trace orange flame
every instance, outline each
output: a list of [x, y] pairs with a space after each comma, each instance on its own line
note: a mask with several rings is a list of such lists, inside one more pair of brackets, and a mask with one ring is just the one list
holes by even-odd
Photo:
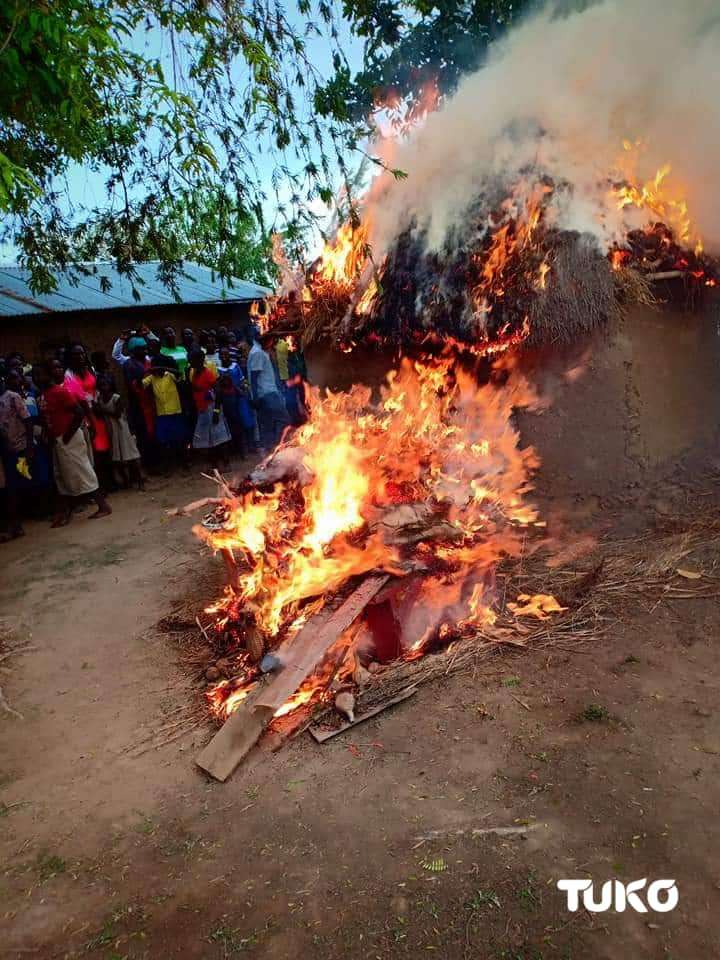
[[[291, 444], [282, 445], [275, 456], [302, 460], [303, 479], [265, 491], [254, 490], [229, 502], [223, 530], [195, 529], [214, 549], [231, 548], [238, 564], [238, 581], [215, 606], [227, 622], [238, 622], [249, 615], [271, 647], [299, 625], [305, 601], [332, 593], [352, 577], [376, 569], [403, 575], [414, 563], [393, 533], [397, 504], [417, 504], [434, 535], [418, 549], [423, 565], [435, 571], [424, 579], [419, 604], [437, 612], [434, 624], [490, 624], [492, 596], [476, 587], [500, 557], [519, 553], [523, 526], [538, 523], [535, 509], [524, 501], [537, 460], [531, 448], [520, 449], [510, 417], [514, 407], [533, 405], [535, 397], [527, 382], [503, 359], [508, 378], [502, 387], [489, 383], [480, 386], [450, 356], [413, 363], [407, 359], [389, 376], [379, 404], [371, 405], [371, 390], [357, 385], [346, 394], [313, 394], [311, 420], [298, 430]], [[407, 637], [407, 646], [419, 651], [418, 636]]]
[[517, 598], [517, 603], [508, 602], [507, 606], [513, 612], [516, 617], [525, 616], [531, 616], [543, 621], [548, 618], [549, 614], [566, 610], [567, 608], [560, 605], [554, 597], [548, 595], [540, 594], [536, 595], [520, 594]]
[[[692, 224], [686, 200], [678, 192], [678, 185], [673, 186], [668, 180], [672, 170], [670, 163], [659, 168], [653, 178], [641, 184], [630, 177], [626, 183], [612, 189], [612, 193], [617, 199], [617, 209], [621, 210], [630, 207], [648, 211], [673, 230], [678, 241], [686, 245], [691, 238]], [[702, 242], [698, 239], [698, 243], [702, 251]]]
[[366, 221], [355, 228], [347, 222], [340, 225], [333, 241], [325, 245], [320, 258], [320, 263], [317, 269], [317, 276], [326, 281], [331, 281], [337, 284], [354, 285], [367, 257], [367, 246], [369, 227]]

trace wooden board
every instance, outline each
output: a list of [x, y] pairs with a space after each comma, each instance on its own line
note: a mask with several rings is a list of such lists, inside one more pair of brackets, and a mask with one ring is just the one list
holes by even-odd
[[309, 731], [312, 736], [318, 743], [322, 743], [375, 716], [389, 708], [407, 699], [415, 694], [418, 688], [412, 685], [393, 698], [378, 705], [355, 717], [353, 721], [342, 724], [340, 727], [328, 730], [317, 726], [310, 726]]
[[217, 780], [225, 781], [258, 740], [276, 712], [300, 686], [337, 639], [352, 623], [388, 580], [388, 574], [375, 574], [367, 577], [333, 613], [323, 610], [309, 620], [292, 641], [279, 649], [278, 653], [284, 664], [284, 669], [253, 698], [246, 701], [233, 713], [196, 759], [197, 765]]
[[280, 649], [279, 655], [284, 665], [283, 669], [261, 692], [256, 702], [261, 705], [270, 706], [275, 711], [296, 691], [341, 634], [349, 627], [388, 580], [390, 576], [383, 574], [369, 576], [361, 583], [336, 611], [328, 613], [324, 610], [310, 620], [287, 646]]

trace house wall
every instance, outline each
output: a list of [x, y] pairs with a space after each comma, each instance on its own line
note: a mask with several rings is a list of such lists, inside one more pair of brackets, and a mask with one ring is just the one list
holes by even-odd
[[[631, 310], [620, 324], [565, 347], [554, 345], [522, 351], [519, 363], [546, 402], [543, 412], [518, 411], [515, 418], [524, 445], [532, 444], [542, 461], [536, 485], [558, 496], [585, 498], [647, 484], [685, 457], [717, 456], [720, 395], [720, 297], [708, 297], [700, 310], [686, 314], [670, 307], [658, 310], [640, 307]], [[377, 387], [395, 361], [391, 354], [359, 349], [345, 355], [323, 343], [305, 348], [310, 382], [335, 389], [347, 389], [354, 382]]]
[[135, 307], [109, 310], [57, 312], [0, 318], [0, 354], [4, 355], [11, 351], [20, 350], [29, 362], [41, 359], [58, 348], [77, 342], [83, 343], [90, 352], [104, 350], [109, 357], [112, 346], [121, 331], [145, 324], [157, 332], [167, 326], [175, 327], [179, 335], [181, 329], [188, 326], [198, 330], [225, 325], [232, 329], [241, 328], [247, 323], [249, 315], [249, 303], [210, 303], [194, 305], [175, 304], [152, 307]]

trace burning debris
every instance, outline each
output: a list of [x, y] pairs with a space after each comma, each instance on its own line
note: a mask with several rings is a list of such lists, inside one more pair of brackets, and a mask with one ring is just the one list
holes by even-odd
[[[639, 176], [668, 144], [657, 121], [637, 110], [647, 142], [613, 140], [634, 115], [626, 84], [607, 92], [605, 57], [589, 63], [576, 34], [594, 40], [598, 31], [617, 38], [616, 12], [592, 4], [586, 12], [552, 21], [559, 37], [550, 73], [533, 62], [530, 82], [518, 82], [548, 21], [539, 15], [512, 32], [504, 52], [461, 85], [455, 97], [434, 114], [437, 96], [399, 127], [397, 142], [378, 145], [384, 169], [300, 282], [274, 241], [282, 284], [274, 314], [257, 318], [259, 327], [301, 332], [304, 345], [321, 338], [348, 352], [360, 343], [385, 349], [399, 361], [378, 396], [358, 384], [345, 394], [310, 392], [310, 418], [236, 489], [224, 491], [212, 514], [195, 532], [224, 557], [230, 581], [223, 597], [210, 608], [228, 665], [207, 693], [212, 712], [226, 724], [197, 761], [211, 774], [223, 780], [269, 726], [298, 729], [321, 703], [351, 725], [381, 706], [366, 702], [362, 690], [380, 670], [403, 678], [399, 701], [413, 685], [411, 672], [426, 654], [486, 637], [522, 645], [521, 617], [543, 622], [566, 609], [550, 591], [497, 590], [498, 565], [531, 549], [532, 532], [543, 525], [526, 499], [538, 462], [531, 448], [520, 448], [512, 410], [538, 405], [538, 399], [515, 365], [516, 347], [573, 340], [617, 319], [632, 302], [654, 302], [653, 282], [677, 280], [683, 300], [691, 302], [716, 281], [716, 265], [705, 254], [679, 182], [665, 163], [649, 181]], [[619, 50], [630, 44], [648, 54], [638, 99], [644, 103], [661, 62], [641, 16], [617, 37]], [[688, 37], [698, 36], [694, 19], [678, 8], [672, 18]], [[600, 119], [590, 130], [587, 97], [598, 99]]]
[[[521, 448], [510, 418], [514, 408], [538, 406], [538, 397], [507, 356], [498, 358], [490, 374], [479, 382], [477, 366], [464, 365], [449, 351], [440, 357], [404, 362], [390, 374], [375, 403], [369, 388], [356, 386], [348, 393], [311, 396], [311, 420], [283, 442], [275, 454], [217, 506], [196, 533], [225, 556], [231, 579], [223, 597], [208, 610], [215, 618], [215, 630], [228, 638], [225, 660], [233, 665], [233, 677], [220, 679], [207, 693], [212, 710], [221, 720], [262, 700], [265, 722], [252, 721], [258, 737], [269, 722], [321, 702], [333, 702], [348, 720], [354, 709], [354, 691], [377, 663], [412, 662], [432, 650], [495, 628], [497, 621], [529, 616], [541, 619], [562, 607], [550, 596], [498, 597], [495, 587], [495, 567], [502, 558], [520, 555], [532, 530], [544, 527], [527, 498], [537, 460], [531, 448]], [[269, 658], [271, 681], [262, 681]]]
[[[230, 580], [224, 596], [210, 608], [216, 631], [226, 637], [224, 661], [232, 665], [207, 692], [211, 709], [226, 725], [197, 762], [222, 780], [270, 725], [296, 729], [320, 705], [330, 705], [351, 724], [366, 711], [355, 707], [365, 677], [386, 664], [409, 665], [430, 652], [479, 636], [491, 636], [528, 617], [543, 621], [566, 609], [552, 594], [520, 592], [499, 598], [496, 588], [496, 565], [527, 548], [527, 535], [542, 524], [526, 497], [538, 462], [531, 448], [521, 449], [511, 418], [514, 409], [539, 405], [533, 389], [516, 368], [513, 348], [526, 342], [562, 341], [578, 332], [590, 332], [619, 313], [621, 297], [650, 298], [649, 281], [668, 260], [690, 284], [711, 283], [713, 270], [698, 246], [692, 254], [679, 245], [672, 228], [660, 223], [626, 233], [626, 244], [602, 253], [595, 238], [556, 227], [557, 206], [572, 186], [527, 176], [504, 200], [498, 183], [471, 207], [465, 227], [452, 230], [441, 253], [428, 251], [422, 230], [406, 230], [379, 266], [368, 247], [372, 218], [354, 229], [345, 224], [317, 263], [300, 305], [307, 318], [304, 334], [334, 332], [350, 350], [357, 339], [398, 347], [417, 358], [402, 357], [376, 399], [369, 388], [356, 385], [347, 393], [308, 396], [311, 417], [236, 489], [226, 489], [213, 514], [195, 531], [224, 557]], [[648, 207], [644, 194], [613, 186], [612, 202]], [[683, 206], [662, 205], [655, 195], [653, 208], [669, 210], [677, 221]], [[689, 220], [675, 225], [687, 237]]]

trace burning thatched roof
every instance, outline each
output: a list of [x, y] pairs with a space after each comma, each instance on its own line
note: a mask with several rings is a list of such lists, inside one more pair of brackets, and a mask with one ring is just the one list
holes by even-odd
[[624, 243], [604, 252], [594, 235], [555, 227], [549, 204], [559, 191], [545, 179], [517, 187], [507, 199], [496, 203], [497, 189], [484, 194], [468, 207], [464, 223], [449, 230], [441, 250], [428, 250], [426, 234], [414, 224], [401, 233], [380, 265], [366, 251], [367, 228], [354, 233], [348, 225], [341, 228], [335, 243], [328, 245], [309, 278], [303, 310], [306, 340], [321, 339], [339, 341], [346, 349], [361, 341], [401, 345], [451, 338], [484, 352], [493, 352], [509, 344], [525, 341], [530, 344], [567, 342], [618, 319], [628, 305], [654, 302], [650, 281], [657, 278], [679, 278], [687, 298], [693, 302], [706, 285], [716, 285], [714, 266], [698, 250], [691, 252], [676, 241], [672, 229], [660, 223], [651, 223], [643, 230], [630, 231]]

